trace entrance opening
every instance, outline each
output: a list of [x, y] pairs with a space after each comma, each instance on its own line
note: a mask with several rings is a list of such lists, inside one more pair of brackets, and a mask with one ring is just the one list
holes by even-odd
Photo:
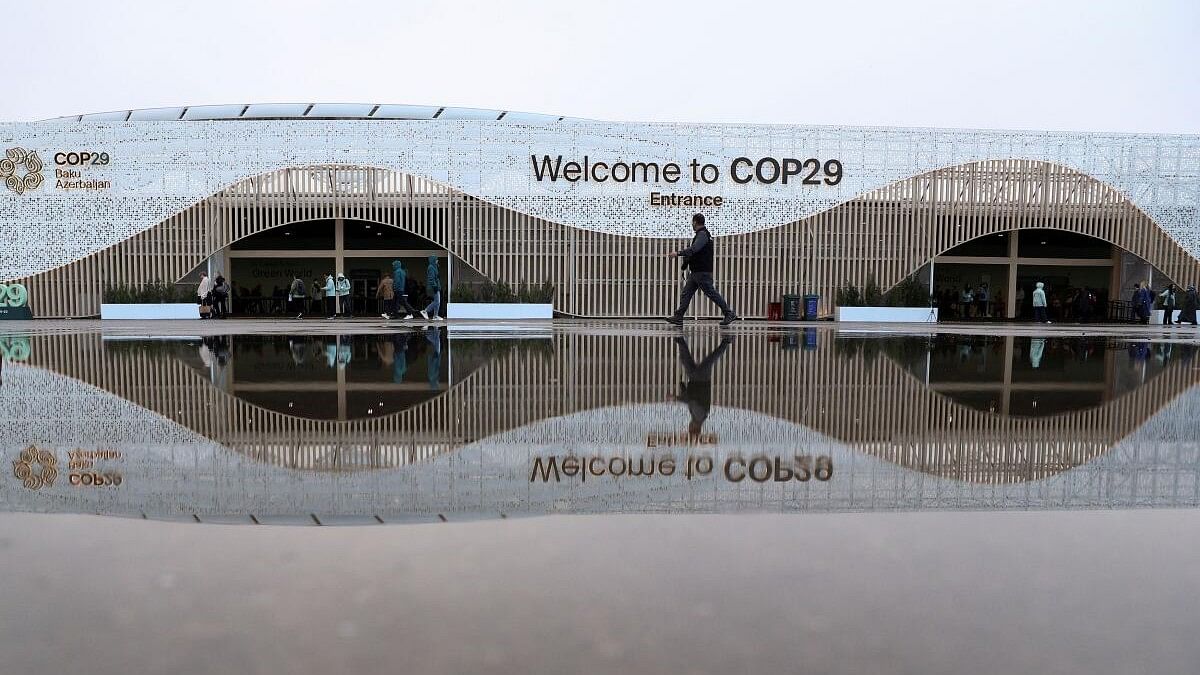
[[1112, 244], [1090, 236], [1050, 229], [1023, 229], [988, 235], [966, 242], [935, 258], [934, 287], [939, 309], [939, 319], [955, 320], [1031, 319], [1033, 292], [1040, 281], [1046, 294], [1048, 316], [1051, 320], [1083, 322], [1128, 320], [1129, 314], [1128, 297], [1135, 282], [1149, 281], [1153, 285], [1163, 286], [1172, 282], [1146, 261]]
[[[243, 316], [287, 316], [302, 312], [313, 317], [328, 314], [324, 301], [326, 277], [343, 273], [352, 287], [342, 312], [362, 316], [378, 316], [385, 311], [382, 300], [376, 297], [381, 280], [393, 276], [393, 262], [400, 261], [408, 277], [404, 289], [411, 305], [420, 310], [433, 300], [427, 285], [428, 256], [438, 258], [442, 303], [438, 313], [444, 316], [451, 275], [451, 257], [447, 251], [431, 241], [388, 225], [349, 219], [325, 219], [299, 222], [271, 229], [240, 240], [214, 256], [207, 265], [214, 275], [223, 271], [232, 289], [231, 312]], [[304, 283], [306, 298], [289, 303], [289, 288], [297, 276]]]

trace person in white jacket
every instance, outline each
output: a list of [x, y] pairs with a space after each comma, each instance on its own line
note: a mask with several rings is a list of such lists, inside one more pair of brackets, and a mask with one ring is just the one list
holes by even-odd
[[1047, 305], [1043, 282], [1037, 282], [1032, 295], [1032, 303], [1035, 323], [1051, 323], [1047, 320], [1046, 307]]
[[350, 295], [351, 287], [351, 283], [342, 273], [338, 273], [335, 285], [335, 289], [338, 302], [339, 310], [342, 316], [350, 316], [353, 312]]
[[333, 275], [327, 275], [323, 289], [328, 319], [334, 319], [337, 314], [337, 303], [335, 282]]
[[[212, 305], [212, 292], [215, 285], [207, 273], [202, 272], [199, 284], [197, 288], [198, 306]], [[201, 318], [209, 318], [210, 314], [202, 311]]]

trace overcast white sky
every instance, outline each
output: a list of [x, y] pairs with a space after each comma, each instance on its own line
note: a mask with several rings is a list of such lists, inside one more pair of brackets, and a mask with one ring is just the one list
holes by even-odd
[[611, 120], [845, 124], [1200, 133], [1200, 0], [1080, 0], [812, 2], [573, 2], [290, 1], [52, 0], [36, 2], [3, 1], [5, 75], [0, 120], [15, 121], [118, 109], [206, 103], [295, 102], [417, 103], [507, 109]]

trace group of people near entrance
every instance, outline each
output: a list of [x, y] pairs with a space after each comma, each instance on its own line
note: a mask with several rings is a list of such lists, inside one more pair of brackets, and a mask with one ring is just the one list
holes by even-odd
[[[1197, 311], [1200, 307], [1200, 298], [1194, 285], [1189, 284], [1185, 292], [1180, 292], [1173, 283], [1159, 293], [1151, 289], [1149, 282], [1134, 283], [1131, 301], [1132, 317], [1137, 323], [1149, 324], [1157, 299], [1159, 307], [1163, 310], [1162, 324], [1167, 325], [1189, 323], [1197, 326]], [[1069, 305], [1076, 307], [1077, 319], [1086, 320], [1091, 316], [1091, 307], [1096, 303], [1096, 295], [1092, 290], [1084, 288], [1077, 291]], [[1038, 323], [1050, 323], [1047, 313], [1048, 305], [1044, 282], [1037, 282], [1032, 299], [1034, 321]]]
[[200, 317], [204, 319], [225, 319], [229, 313], [229, 303], [231, 295], [231, 289], [225, 277], [219, 273], [213, 278], [202, 272], [200, 282], [197, 288], [197, 292]]
[[[311, 290], [297, 274], [288, 286], [285, 302], [282, 295], [277, 299], [275, 311], [282, 311], [301, 320], [307, 312], [323, 310], [328, 319], [351, 316], [353, 312], [352, 284], [341, 272], [327, 275], [324, 282], [314, 278]], [[386, 319], [399, 318], [413, 318], [441, 320], [440, 311], [442, 299], [438, 256], [430, 255], [426, 269], [425, 292], [432, 298], [424, 310], [415, 309], [409, 301], [407, 272], [401, 260], [392, 261], [392, 274], [381, 277], [375, 295], [382, 305], [382, 317]], [[212, 279], [207, 273], [202, 273], [196, 292], [201, 318], [224, 318], [228, 316], [231, 293], [230, 285], [221, 274]]]
[[[1200, 299], [1194, 284], [1188, 284], [1186, 291], [1180, 292], [1174, 284], [1169, 284], [1167, 288], [1157, 294], [1159, 304], [1163, 311], [1162, 325], [1190, 323], [1197, 326], [1197, 311], [1200, 307]], [[1135, 283], [1131, 303], [1135, 319], [1140, 323], [1148, 324], [1152, 313], [1156, 295], [1147, 281], [1141, 284]], [[1175, 310], [1179, 310], [1179, 315], [1175, 316]]]
[[401, 261], [393, 261], [393, 276], [381, 278], [376, 293], [376, 298], [382, 301], [384, 305], [382, 317], [386, 319], [398, 318], [443, 319], [438, 314], [441, 303], [440, 274], [437, 257], [431, 254], [426, 271], [426, 291], [432, 298], [429, 304], [422, 310], [417, 310], [409, 303], [406, 291], [407, 274]]

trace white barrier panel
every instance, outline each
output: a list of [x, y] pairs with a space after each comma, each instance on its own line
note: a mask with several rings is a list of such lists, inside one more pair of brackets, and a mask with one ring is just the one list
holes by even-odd
[[938, 319], [938, 308], [920, 307], [916, 308], [910, 307], [838, 307], [835, 314], [836, 322], [891, 322], [914, 323], [936, 323]]
[[101, 320], [142, 320], [165, 319], [199, 319], [199, 306], [195, 303], [156, 303], [152, 304], [101, 304]]
[[450, 302], [447, 307], [447, 318], [454, 319], [553, 319], [553, 305], [549, 303], [542, 304], [524, 303], [460, 303]]
[[[1162, 324], [1164, 316], [1165, 310], [1159, 309], [1154, 309], [1152, 312], [1149, 324]], [[1178, 321], [1180, 316], [1181, 310], [1177, 309], [1173, 311], [1172, 318], [1172, 322]]]

